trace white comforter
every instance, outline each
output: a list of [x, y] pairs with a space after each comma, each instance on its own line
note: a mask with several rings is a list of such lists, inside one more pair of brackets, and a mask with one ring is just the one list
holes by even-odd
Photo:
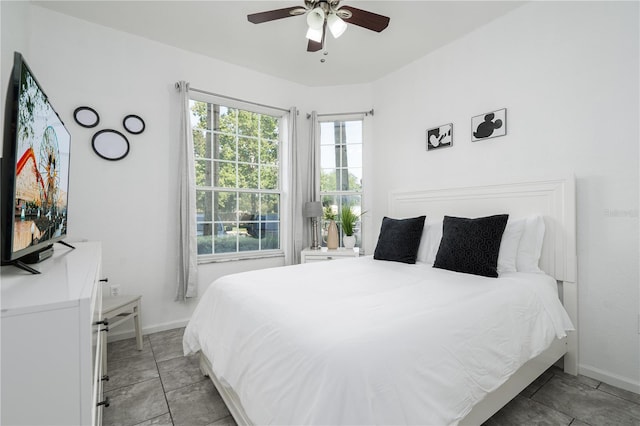
[[211, 362], [215, 374], [234, 388], [248, 417], [256, 424], [324, 424], [457, 424], [481, 398], [501, 384], [524, 363], [547, 348], [556, 337], [560, 338], [573, 327], [558, 299], [555, 280], [543, 274], [510, 273], [498, 279], [481, 277], [437, 269], [425, 264], [409, 265], [364, 258], [315, 263], [235, 274], [218, 279], [205, 292], [186, 329], [183, 342], [185, 355], [202, 350]]

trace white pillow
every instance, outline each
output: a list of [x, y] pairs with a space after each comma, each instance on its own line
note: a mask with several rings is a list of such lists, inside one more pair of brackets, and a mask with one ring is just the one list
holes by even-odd
[[505, 272], [516, 272], [517, 257], [520, 241], [524, 231], [526, 219], [511, 220], [508, 221], [502, 236], [497, 263], [497, 271], [499, 275]]
[[439, 247], [442, 236], [442, 232], [443, 220], [430, 223], [423, 228], [423, 232], [417, 256], [417, 261], [433, 264]]
[[518, 247], [516, 266], [518, 272], [527, 272], [538, 273], [543, 271], [539, 267], [539, 261], [541, 253], [545, 230], [545, 226], [543, 217], [539, 215], [534, 215], [526, 218], [526, 222], [524, 227], [524, 231]]

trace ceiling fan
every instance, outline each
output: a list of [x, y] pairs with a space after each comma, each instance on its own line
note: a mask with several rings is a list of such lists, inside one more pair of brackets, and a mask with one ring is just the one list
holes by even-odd
[[308, 40], [307, 52], [314, 52], [322, 50], [325, 40], [327, 26], [335, 39], [343, 34], [347, 27], [347, 23], [359, 26], [377, 32], [381, 32], [388, 26], [390, 18], [385, 16], [348, 6], [339, 7], [340, 0], [304, 0], [304, 6], [297, 6], [250, 14], [246, 17], [250, 22], [257, 24], [289, 17], [307, 14], [308, 30], [306, 36]]

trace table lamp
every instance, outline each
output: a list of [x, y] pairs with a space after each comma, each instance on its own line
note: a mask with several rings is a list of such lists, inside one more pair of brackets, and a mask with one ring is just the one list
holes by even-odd
[[303, 217], [312, 218], [313, 230], [312, 240], [312, 244], [310, 248], [314, 250], [319, 250], [321, 247], [318, 241], [318, 217], [323, 217], [323, 213], [322, 202], [306, 202], [303, 207]]

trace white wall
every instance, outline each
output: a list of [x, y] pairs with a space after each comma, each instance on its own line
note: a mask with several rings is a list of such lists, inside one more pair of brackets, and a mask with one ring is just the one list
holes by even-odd
[[[28, 39], [28, 32], [27, 28], [23, 23], [28, 21], [29, 11], [29, 4], [26, 2], [8, 1], [0, 1], [0, 110], [0, 129], [4, 129], [4, 117], [6, 94], [9, 80], [12, 69], [14, 50], [27, 55]], [[3, 144], [0, 139], [0, 156], [1, 156]]]
[[[285, 108], [298, 104], [306, 89], [302, 86], [70, 17], [32, 5], [30, 22], [31, 40], [27, 60], [72, 134], [72, 158], [69, 209], [69, 240], [79, 239], [100, 240], [103, 244], [103, 269], [111, 284], [119, 284], [123, 294], [142, 294], [142, 324], [146, 332], [185, 325], [198, 301], [174, 302], [178, 265], [178, 208], [177, 203], [178, 171], [178, 94], [173, 85], [180, 80], [188, 80], [192, 87]], [[131, 146], [129, 155], [121, 161], [112, 162], [101, 159], [91, 149], [91, 138], [95, 130], [110, 128], [126, 133]], [[213, 279], [228, 273], [284, 265], [284, 258], [265, 259], [200, 265], [199, 281], [201, 294]], [[100, 123], [95, 129], [85, 129], [75, 123], [72, 116], [74, 108], [88, 104], [100, 113]], [[122, 129], [121, 118], [131, 113], [140, 115], [146, 121], [146, 130], [141, 135], [129, 135]]]
[[[532, 2], [386, 77], [374, 83], [375, 131], [374, 167], [376, 172], [374, 210], [378, 227], [387, 205], [386, 193], [393, 189], [486, 183], [574, 173], [577, 179], [578, 249], [579, 271], [580, 373], [640, 392], [640, 342], [638, 332], [639, 293], [638, 202], [639, 35], [637, 2]], [[507, 107], [507, 136], [471, 144], [470, 117]], [[453, 126], [453, 147], [426, 153], [425, 129], [451, 122]]]

